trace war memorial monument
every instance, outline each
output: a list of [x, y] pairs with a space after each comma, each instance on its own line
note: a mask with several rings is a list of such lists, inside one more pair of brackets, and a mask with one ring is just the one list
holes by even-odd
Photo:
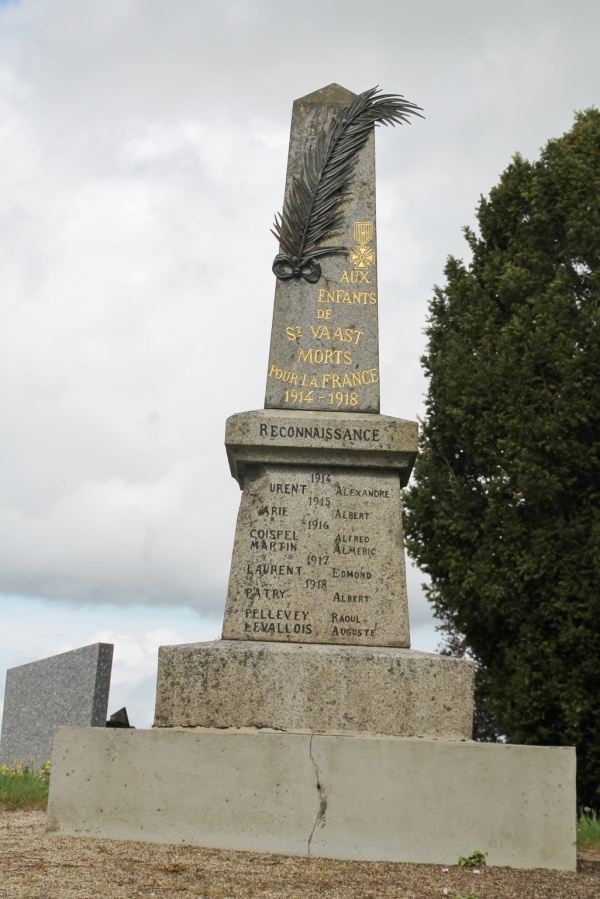
[[221, 641], [160, 647], [154, 729], [148, 730], [57, 729], [48, 818], [50, 832], [347, 859], [454, 863], [474, 849], [488, 852], [488, 864], [567, 869], [575, 868], [575, 755], [573, 749], [474, 743], [472, 739], [473, 667], [471, 662], [410, 650], [400, 491], [408, 482], [417, 450], [417, 424], [380, 414], [375, 157], [375, 125], [407, 122], [420, 109], [402, 98], [372, 90], [358, 96], [335, 84], [294, 102], [284, 207], [273, 228], [280, 247], [273, 263], [276, 285], [264, 409], [233, 415], [227, 422], [225, 440], [231, 473], [242, 488]]

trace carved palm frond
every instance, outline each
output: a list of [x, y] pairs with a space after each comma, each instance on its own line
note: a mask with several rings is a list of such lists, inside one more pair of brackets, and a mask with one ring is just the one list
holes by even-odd
[[320, 265], [316, 260], [322, 256], [347, 252], [347, 247], [322, 245], [343, 223], [342, 199], [349, 194], [358, 153], [365, 144], [374, 126], [409, 122], [411, 114], [420, 116], [419, 107], [398, 95], [380, 94], [376, 87], [361, 94], [348, 106], [343, 108], [307, 151], [300, 176], [293, 175], [286, 205], [281, 215], [276, 215], [272, 232], [279, 242], [282, 250], [273, 263], [273, 270], [279, 278], [302, 277], [314, 283], [320, 276]]

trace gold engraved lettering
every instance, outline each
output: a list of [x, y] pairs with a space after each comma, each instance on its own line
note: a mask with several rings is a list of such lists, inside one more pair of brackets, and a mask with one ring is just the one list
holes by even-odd
[[320, 287], [317, 298], [319, 303], [341, 303], [353, 305], [373, 305], [377, 304], [377, 296], [375, 292], [352, 292], [352, 294], [345, 290], [338, 289], [333, 292]]
[[334, 298], [334, 291], [329, 291], [321, 287], [318, 291], [318, 302], [324, 303], [329, 302], [337, 302]]
[[299, 403], [312, 404], [314, 400], [314, 390], [308, 390], [304, 391], [292, 388], [284, 391], [284, 403]]
[[356, 269], [349, 272], [345, 270], [344, 271], [340, 280], [341, 282], [356, 283], [364, 283], [369, 284], [371, 283], [368, 276], [368, 271], [363, 271]]
[[[341, 390], [332, 390], [328, 395], [329, 406], [330, 405], [338, 408], [342, 406], [358, 406], [358, 394], [355, 392], [345, 392]], [[332, 375], [332, 380], [336, 379], [339, 380], [339, 376]]]
[[[320, 388], [323, 389], [332, 388], [332, 389], [348, 387], [365, 386], [374, 383], [378, 383], [378, 372], [376, 368], [367, 370], [340, 375], [325, 373], [321, 376], [321, 381]], [[338, 382], [342, 378], [341, 384]]]
[[377, 302], [375, 293], [363, 292], [353, 292], [352, 297], [352, 304], [369, 305], [373, 305]]
[[352, 351], [311, 349], [305, 350], [299, 347], [298, 362], [305, 362], [317, 364], [329, 364], [338, 365], [342, 364], [349, 365], [352, 363]]
[[300, 326], [290, 326], [285, 328], [286, 334], [289, 341], [293, 341], [298, 339], [302, 337], [302, 331]]
[[287, 370], [280, 369], [276, 364], [272, 364], [267, 375], [271, 378], [282, 381], [289, 384], [297, 384], [298, 378], [298, 374]]
[[315, 326], [309, 325], [313, 337], [318, 340], [332, 340], [341, 342], [358, 344], [360, 339], [364, 332], [357, 329], [349, 328], [344, 329], [337, 327], [332, 330], [326, 325]]
[[317, 309], [317, 319], [325, 319], [329, 320], [332, 316], [332, 309]]

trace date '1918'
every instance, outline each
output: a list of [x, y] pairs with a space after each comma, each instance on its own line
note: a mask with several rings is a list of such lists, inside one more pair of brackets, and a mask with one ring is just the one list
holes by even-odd
[[[320, 401], [327, 399], [329, 406], [337, 407], [348, 406], [352, 407], [358, 405], [358, 394], [354, 392], [333, 391], [326, 394], [321, 394], [317, 395], [316, 399]], [[286, 389], [284, 392], [284, 403], [290, 405], [303, 403], [309, 405], [315, 402], [315, 391], [311, 389], [310, 390], [294, 389]]]

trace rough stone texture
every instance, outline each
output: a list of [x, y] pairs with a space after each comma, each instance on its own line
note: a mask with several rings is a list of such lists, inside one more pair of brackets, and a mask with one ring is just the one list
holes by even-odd
[[145, 841], [330, 858], [456, 865], [457, 858], [477, 848], [488, 853], [487, 865], [574, 870], [576, 863], [575, 751], [571, 749], [419, 740], [409, 738], [288, 734], [258, 732], [73, 730], [64, 727], [57, 730], [48, 815], [48, 830], [54, 834]]
[[0, 764], [13, 765], [16, 758], [24, 762], [32, 757], [39, 768], [51, 758], [54, 728], [59, 725], [82, 727], [104, 727], [106, 722], [113, 652], [113, 644], [98, 643], [7, 670], [0, 754]]
[[410, 646], [399, 477], [394, 471], [369, 469], [269, 465], [248, 467], [238, 518], [223, 628], [223, 638], [406, 647]]
[[403, 488], [408, 482], [417, 453], [418, 423], [381, 415], [314, 412], [290, 412], [282, 410], [258, 410], [235, 414], [227, 420], [225, 442], [232, 475], [243, 489], [246, 466], [257, 463], [331, 465], [335, 466], [388, 469], [398, 472]]
[[[348, 254], [321, 257], [322, 276], [314, 285], [302, 279], [277, 280], [268, 368], [265, 407], [276, 408], [375, 413], [379, 411], [378, 310], [376, 250], [375, 173], [375, 139], [373, 134], [358, 155], [352, 187], [344, 205], [344, 223], [328, 244], [348, 247]], [[288, 198], [292, 173], [297, 178], [301, 174], [305, 150], [339, 110], [353, 101], [356, 95], [337, 85], [330, 86], [295, 101], [293, 108], [285, 202]]]
[[216, 641], [207, 643], [159, 647], [155, 727], [250, 727], [319, 732], [360, 733], [463, 739], [471, 738], [473, 705], [473, 664], [462, 660], [409, 650], [357, 647], [340, 647], [297, 644]]

